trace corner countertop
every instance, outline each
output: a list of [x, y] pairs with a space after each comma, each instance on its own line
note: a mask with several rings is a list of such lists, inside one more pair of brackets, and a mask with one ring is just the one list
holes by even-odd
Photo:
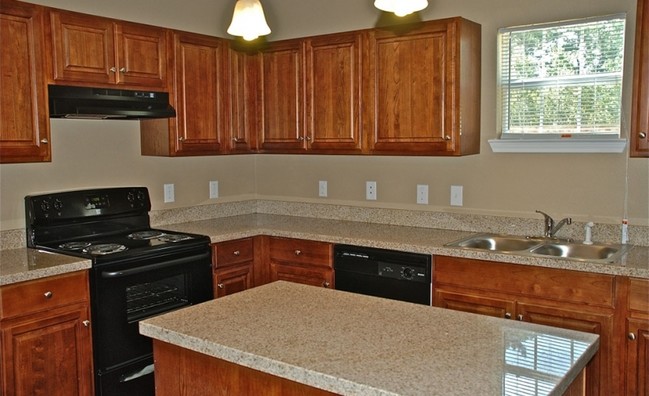
[[139, 322], [140, 333], [158, 340], [290, 380], [343, 395], [418, 395], [431, 393], [449, 395], [493, 395], [508, 394], [507, 390], [528, 388], [530, 395], [561, 395], [599, 349], [599, 339], [597, 335], [513, 321], [327, 289], [279, 281]]
[[43, 251], [37, 249], [23, 248], [18, 249], [0, 250], [0, 286], [32, 280], [65, 273], [88, 269], [91, 267], [91, 261], [86, 259]]
[[265, 235], [304, 239], [334, 243], [357, 245], [436, 255], [442, 255], [563, 269], [594, 273], [649, 278], [649, 247], [634, 246], [617, 262], [611, 263], [591, 262], [557, 258], [544, 258], [443, 246], [447, 243], [476, 234], [472, 232], [427, 228], [390, 225], [363, 222], [334, 220], [280, 215], [252, 214], [173, 224], [160, 227], [169, 230], [207, 235], [213, 243], [258, 235]]

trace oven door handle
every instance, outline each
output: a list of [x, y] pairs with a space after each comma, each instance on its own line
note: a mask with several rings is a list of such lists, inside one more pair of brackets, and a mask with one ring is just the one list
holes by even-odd
[[208, 253], [167, 261], [161, 263], [153, 264], [141, 267], [119, 271], [110, 272], [102, 271], [101, 276], [104, 278], [117, 278], [124, 277], [160, 269], [165, 268], [176, 266], [204, 259], [209, 258], [210, 254]]

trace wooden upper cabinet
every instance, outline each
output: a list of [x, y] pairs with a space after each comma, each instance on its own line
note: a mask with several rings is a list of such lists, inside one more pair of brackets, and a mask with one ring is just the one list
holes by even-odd
[[306, 41], [306, 139], [309, 150], [340, 153], [348, 152], [352, 153], [361, 151], [361, 137], [360, 96], [361, 88], [362, 32], [350, 32], [314, 37]]
[[367, 56], [365, 60], [365, 71], [366, 79], [363, 94], [364, 114], [367, 119], [365, 134], [368, 152], [378, 154], [438, 155], [462, 155], [479, 153], [480, 101], [481, 29], [479, 24], [460, 18], [424, 22], [414, 25], [370, 30]]
[[53, 80], [57, 83], [73, 83], [82, 85], [117, 84], [137, 88], [167, 88], [167, 29], [125, 22], [89, 15], [52, 9], [50, 16], [53, 57]]
[[257, 149], [258, 113], [258, 98], [260, 54], [256, 53], [249, 53], [245, 51], [240, 51], [230, 48], [229, 53], [230, 68], [229, 72], [230, 82], [229, 86], [230, 110], [230, 132], [227, 138], [228, 153], [248, 153], [253, 152]]
[[176, 118], [164, 119], [140, 120], [142, 154], [168, 156], [221, 154], [224, 150], [223, 137], [228, 124], [228, 106], [226, 70], [227, 44], [225, 40], [191, 33], [177, 32], [173, 36], [174, 49], [173, 54], [174, 63], [173, 74], [174, 88], [171, 93], [172, 101], [177, 113]]
[[632, 123], [630, 137], [631, 150], [629, 154], [633, 157], [649, 157], [649, 0], [638, 0], [634, 61], [633, 93], [632, 108]]
[[43, 76], [43, 8], [26, 3], [4, 0], [0, 4], [0, 41], [2, 45], [0, 57], [0, 88], [2, 92], [0, 96], [0, 163], [21, 162], [51, 161], [49, 126], [46, 99], [46, 88]]
[[258, 127], [259, 149], [263, 151], [292, 152], [301, 152], [307, 149], [304, 134], [304, 39], [295, 39], [270, 43], [268, 48], [261, 53], [261, 59], [259, 67], [260, 75], [259, 98], [260, 112], [259, 116], [260, 120]]

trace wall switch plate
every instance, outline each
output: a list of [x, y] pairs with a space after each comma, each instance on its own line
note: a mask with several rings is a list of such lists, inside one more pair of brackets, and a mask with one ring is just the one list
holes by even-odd
[[164, 184], [164, 203], [170, 203], [175, 201], [175, 199], [174, 184]]
[[429, 186], [427, 185], [417, 185], [417, 195], [416, 200], [417, 204], [428, 204], [428, 200]]
[[219, 197], [219, 182], [217, 181], [210, 181], [209, 184], [209, 198], [211, 199], [215, 199]]
[[319, 183], [319, 191], [318, 193], [319, 197], [327, 197], [328, 195], [328, 190], [327, 181], [320, 180]]
[[463, 206], [463, 186], [459, 185], [452, 185], [451, 187], [450, 198], [450, 205], [453, 206]]
[[377, 183], [374, 181], [366, 181], [366, 200], [376, 200], [377, 198]]

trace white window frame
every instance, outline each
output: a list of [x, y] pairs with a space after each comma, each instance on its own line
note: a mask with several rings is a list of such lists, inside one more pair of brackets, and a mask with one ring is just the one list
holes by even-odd
[[[559, 26], [622, 18], [626, 21], [626, 13], [566, 21], [499, 29], [497, 41], [498, 45], [497, 62], [498, 60], [497, 77], [498, 115], [497, 123], [500, 134], [499, 138], [488, 140], [493, 152], [510, 153], [623, 153], [626, 147], [627, 139], [621, 138], [622, 123], [617, 134], [596, 135], [598, 134], [564, 135], [554, 133], [529, 135], [529, 134], [504, 133], [503, 116], [504, 107], [502, 103], [503, 99], [501, 75], [501, 34], [518, 30], [528, 30], [532, 27], [546, 28], [555, 26]], [[564, 81], [577, 84], [581, 81], [589, 79], [579, 76], [572, 78], [563, 78]], [[525, 84], [544, 84], [543, 78], [536, 81], [528, 79]], [[617, 75], [605, 76], [599, 75], [599, 79], [603, 78], [618, 79]], [[622, 110], [620, 102], [621, 120], [623, 117]]]

